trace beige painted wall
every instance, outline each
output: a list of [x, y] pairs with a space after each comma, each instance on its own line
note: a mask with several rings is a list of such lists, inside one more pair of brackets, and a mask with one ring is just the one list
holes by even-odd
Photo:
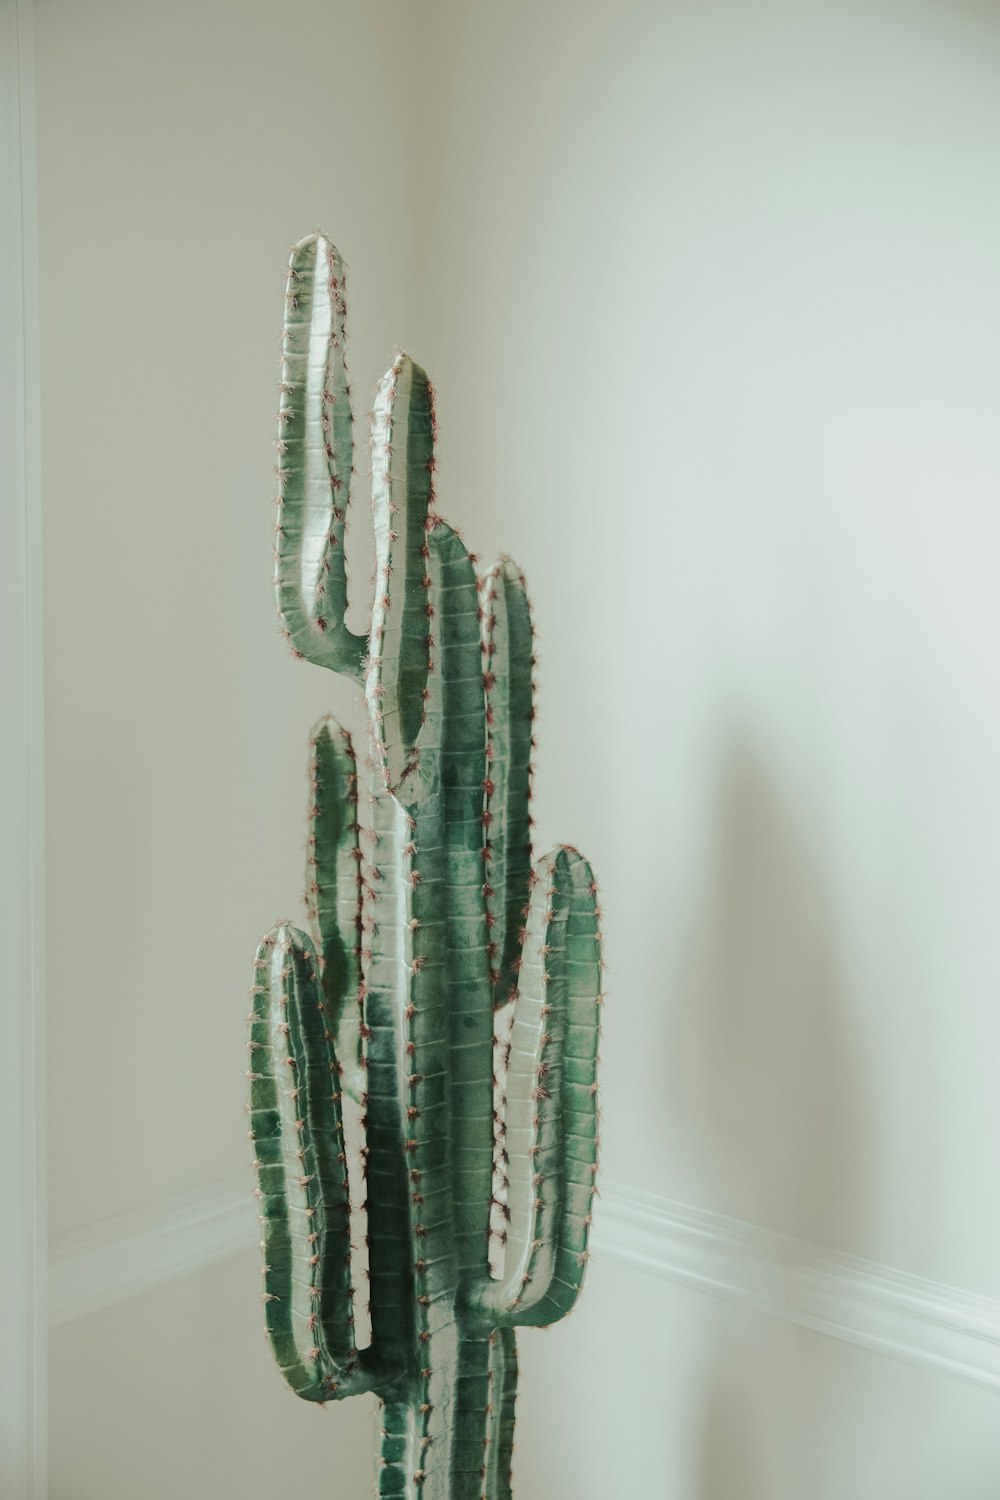
[[534, 590], [541, 642], [539, 840], [574, 839], [592, 856], [605, 888], [610, 969], [605, 1052], [607, 1176], [996, 1296], [1000, 1289], [1000, 1219], [989, 1191], [1000, 1133], [1000, 1100], [992, 1060], [1000, 1046], [1000, 951], [992, 940], [1000, 867], [1000, 719], [992, 654], [1000, 623], [1000, 435], [993, 396], [1000, 383], [1000, 15], [987, 6], [823, 3], [576, 5], [572, 25], [559, 5], [437, 6], [429, 53], [444, 56], [428, 129], [439, 146], [421, 276], [420, 348], [442, 391], [442, 508], [460, 519], [485, 555], [503, 545], [523, 564]]
[[163, 1500], [182, 1495], [198, 1500], [230, 1496], [245, 1500], [279, 1500], [307, 1489], [316, 1496], [368, 1496], [371, 1484], [375, 1405], [370, 1397], [320, 1408], [297, 1400], [276, 1377], [257, 1319], [246, 1315], [260, 1289], [258, 1256], [248, 1254], [58, 1329], [53, 1341], [51, 1393], [53, 1443], [50, 1494], [53, 1500]]
[[[242, 981], [259, 930], [299, 905], [305, 734], [315, 715], [353, 696], [285, 655], [273, 616], [266, 555], [282, 265], [289, 240], [322, 223], [348, 256], [356, 385], [364, 397], [399, 340], [430, 368], [441, 397], [441, 507], [482, 554], [510, 550], [532, 583], [542, 648], [538, 839], [579, 842], [603, 877], [610, 963], [604, 1054], [606, 1176], [986, 1295], [1000, 1297], [1000, 1221], [991, 1190], [999, 1138], [1000, 959], [991, 940], [1000, 848], [995, 677], [1000, 286], [1000, 21], [991, 7], [948, 3], [468, 4], [146, 4], [37, 0], [45, 456], [52, 1214], [57, 1235], [242, 1171]], [[524, 1338], [518, 1500], [601, 1495], [622, 1482], [664, 1500], [988, 1500], [1000, 1480], [997, 1396], [656, 1282], [625, 1281], [597, 1263], [585, 1303], [566, 1328]], [[53, 1495], [60, 1500], [216, 1495], [228, 1474], [244, 1500], [274, 1493], [273, 1459], [229, 1458], [269, 1427], [338, 1495], [325, 1452], [368, 1455], [370, 1414], [332, 1413], [329, 1451], [271, 1375], [235, 1262], [58, 1331], [53, 1342]]]
[[[402, 3], [177, 3], [41, 0], [36, 4], [44, 448], [49, 982], [50, 1195], [52, 1240], [244, 1173], [251, 1190], [244, 1117], [246, 989], [257, 938], [278, 916], [301, 913], [308, 728], [331, 706], [350, 718], [354, 695], [323, 672], [292, 662], [278, 634], [270, 577], [275, 415], [285, 263], [290, 242], [322, 224], [342, 238], [356, 320], [351, 360], [361, 404], [408, 330], [415, 293], [406, 69], [413, 49], [410, 8]], [[204, 1274], [56, 1330], [52, 1340], [51, 1500], [151, 1500], [168, 1495], [274, 1497], [291, 1481], [366, 1493], [371, 1469], [372, 1415], [361, 1402], [323, 1417], [285, 1393], [262, 1337], [256, 1257]]]
[[232, 1040], [243, 1031], [251, 961], [259, 934], [300, 901], [304, 862], [305, 754], [309, 724], [334, 703], [348, 712], [355, 696], [323, 671], [290, 661], [278, 632], [270, 576], [275, 417], [285, 265], [290, 242], [337, 217], [357, 320], [351, 360], [361, 404], [408, 330], [414, 298], [404, 71], [410, 52], [406, 6], [114, 3], [79, 5], [42, 0], [37, 9], [45, 456], [52, 1235], [222, 1179], [245, 1164], [240, 1118], [246, 1081]]
[[[993, 1064], [1000, 1042], [1000, 955], [992, 938], [1000, 879], [1000, 726], [993, 644], [1000, 636], [1000, 439], [994, 405], [1000, 382], [1000, 16], [993, 7], [936, 3], [584, 4], [436, 5], [427, 55], [447, 58], [428, 97], [438, 156], [429, 209], [419, 346], [442, 391], [442, 501], [485, 551], [510, 549], [533, 584], [541, 643], [539, 841], [579, 841], [603, 879], [609, 966], [604, 1051], [605, 1176], [993, 1297], [1000, 1291], [1000, 1222], [994, 1192], [1000, 1105]], [[579, 1323], [525, 1347], [526, 1382], [541, 1404], [521, 1421], [521, 1500], [623, 1487], [673, 1500], [990, 1496], [1000, 1484], [997, 1397], [671, 1290], [603, 1283], [596, 1271]], [[554, 1454], [572, 1452], [569, 1482]]]

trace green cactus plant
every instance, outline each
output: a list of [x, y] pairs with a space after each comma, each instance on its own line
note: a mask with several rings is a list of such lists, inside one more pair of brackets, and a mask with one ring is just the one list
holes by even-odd
[[[280, 392], [276, 591], [284, 631], [294, 653], [364, 684], [374, 751], [362, 766], [347, 731], [327, 717], [311, 737], [307, 891], [312, 937], [283, 922], [262, 938], [253, 967], [249, 1106], [264, 1257], [265, 1322], [278, 1366], [295, 1393], [317, 1402], [373, 1390], [381, 1403], [378, 1493], [416, 1500], [502, 1500], [509, 1496], [517, 1367], [515, 1327], [550, 1324], [571, 1310], [583, 1283], [597, 1161], [596, 1067], [601, 993], [600, 911], [591, 866], [566, 845], [531, 863], [529, 805], [533, 740], [533, 631], [523, 576], [507, 558], [482, 575], [457, 534], [434, 511], [434, 403], [427, 375], [401, 354], [376, 389], [371, 430], [376, 584], [370, 636], [356, 637], [346, 626], [345, 514], [353, 465], [352, 417], [345, 357], [345, 269], [336, 248], [318, 233], [296, 245], [290, 258]], [[367, 1240], [371, 1338], [363, 1348], [357, 1339], [344, 1097], [360, 1112]]]

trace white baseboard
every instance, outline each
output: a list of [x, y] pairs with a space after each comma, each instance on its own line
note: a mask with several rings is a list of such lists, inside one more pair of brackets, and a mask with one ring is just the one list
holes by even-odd
[[[633, 1269], [667, 1279], [890, 1356], [910, 1361], [1000, 1391], [1000, 1301], [961, 1291], [740, 1221], [623, 1187], [603, 1186], [594, 1228], [593, 1259], [616, 1259]], [[255, 1246], [258, 1235], [249, 1175], [71, 1235], [53, 1248], [50, 1265], [50, 1323], [55, 1327]]]
[[243, 1177], [183, 1195], [151, 1208], [118, 1217], [66, 1236], [52, 1246], [49, 1268], [50, 1328], [89, 1314], [256, 1246], [259, 1236], [252, 1179], [249, 1172]]
[[594, 1224], [594, 1253], [615, 1257], [633, 1268], [729, 1300], [880, 1353], [914, 1362], [1000, 1391], [1000, 1301], [967, 1292], [737, 1220], [622, 1187], [604, 1187]]

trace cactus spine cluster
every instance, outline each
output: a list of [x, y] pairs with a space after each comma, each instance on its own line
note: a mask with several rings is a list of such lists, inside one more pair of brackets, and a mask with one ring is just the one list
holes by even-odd
[[[369, 637], [348, 630], [344, 527], [354, 456], [345, 338], [345, 269], [335, 247], [318, 233], [296, 245], [290, 258], [280, 392], [276, 589], [284, 633], [295, 654], [362, 683], [372, 731], [371, 754], [360, 761], [348, 731], [327, 717], [311, 738], [307, 894], [312, 937], [283, 921], [263, 938], [253, 966], [249, 1106], [263, 1247], [265, 1322], [278, 1366], [294, 1392], [317, 1403], [372, 1390], [382, 1403], [377, 1493], [415, 1500], [504, 1500], [509, 1497], [517, 1366], [515, 1327], [550, 1324], [571, 1310], [583, 1281], [597, 1162], [596, 1068], [601, 992], [600, 913], [592, 870], [578, 851], [563, 845], [532, 863], [529, 808], [533, 739], [533, 634], [524, 578], [507, 558], [484, 573], [434, 506], [434, 403], [428, 376], [408, 356], [398, 356], [377, 388], [370, 428], [377, 583]], [[358, 1348], [344, 1100], [353, 1098], [364, 1136], [353, 1211], [365, 1217], [371, 1341]]]

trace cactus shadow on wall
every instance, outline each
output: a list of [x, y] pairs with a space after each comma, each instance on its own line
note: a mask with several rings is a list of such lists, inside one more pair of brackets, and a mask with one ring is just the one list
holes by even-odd
[[758, 1423], [759, 1412], [746, 1389], [736, 1390], [727, 1370], [719, 1359], [716, 1363], [707, 1389], [701, 1438], [701, 1449], [695, 1458], [698, 1484], [695, 1494], [697, 1500], [776, 1500], [765, 1478], [766, 1462], [761, 1454], [767, 1440]]
[[[742, 730], [730, 729], [719, 756], [713, 844], [701, 908], [681, 976], [674, 1044], [683, 1063], [677, 1112], [688, 1126], [683, 1154], [688, 1177], [699, 1185], [699, 1205], [778, 1231], [850, 1251], [862, 1240], [870, 1205], [871, 1118], [860, 1049], [844, 1004], [844, 968], [829, 902], [822, 853], [812, 847], [778, 771]], [[780, 1452], [767, 1450], [794, 1433], [816, 1460], [830, 1431], [815, 1431], [821, 1419], [807, 1382], [779, 1377], [787, 1401], [779, 1422], [745, 1420], [767, 1397], [769, 1359], [786, 1366], [787, 1344], [772, 1338], [773, 1321], [755, 1316], [740, 1332], [738, 1352], [721, 1333], [705, 1396], [699, 1500], [732, 1500], [735, 1474], [744, 1500], [772, 1491]]]

